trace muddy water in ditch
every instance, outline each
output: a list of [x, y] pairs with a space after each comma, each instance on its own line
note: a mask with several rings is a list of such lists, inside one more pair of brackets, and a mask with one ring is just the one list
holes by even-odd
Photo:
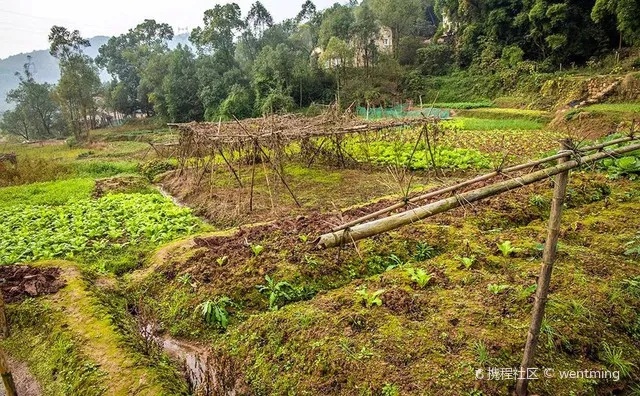
[[204, 349], [193, 345], [166, 337], [158, 337], [157, 341], [170, 358], [182, 365], [183, 371], [191, 388], [196, 394], [205, 395], [211, 394], [208, 383], [210, 382], [208, 365], [209, 355]]
[[238, 367], [230, 360], [215, 356], [206, 347], [195, 344], [174, 339], [170, 337], [151, 333], [153, 338], [168, 356], [174, 361], [179, 364], [185, 376], [193, 394], [199, 396], [219, 395], [224, 396], [236, 396], [248, 393], [246, 384], [238, 374]]

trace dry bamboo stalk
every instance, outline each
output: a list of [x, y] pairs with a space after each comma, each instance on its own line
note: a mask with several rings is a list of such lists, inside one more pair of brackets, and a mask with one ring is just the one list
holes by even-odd
[[[334, 228], [330, 231], [335, 232], [349, 228], [362, 222], [376, 218], [382, 215], [404, 207], [409, 204], [418, 202], [461, 189], [480, 182], [488, 180], [500, 174], [510, 173], [534, 167], [572, 155], [573, 151], [564, 151], [554, 155], [526, 163], [505, 168], [501, 170], [491, 172], [463, 182], [399, 202], [395, 204], [359, 218]], [[605, 147], [638, 139], [637, 137], [630, 136], [614, 140], [597, 145], [577, 149], [581, 152], [586, 152], [603, 149]]]
[[[560, 232], [560, 224], [563, 205], [565, 200], [567, 187], [569, 179], [569, 170], [556, 175], [553, 199], [550, 214], [548, 229], [548, 235], [545, 244], [541, 269], [537, 284], [534, 306], [532, 312], [532, 318], [526, 341], [525, 348], [521, 365], [522, 373], [528, 373], [528, 369], [532, 366], [545, 309], [553, 267], [556, 258], [557, 250], [557, 244]], [[516, 394], [519, 396], [527, 396], [528, 380], [528, 375], [520, 375], [517, 381], [516, 388]], [[559, 165], [567, 161], [567, 157], [558, 159]], [[566, 149], [570, 148], [568, 142], [564, 142], [562, 146]]]
[[544, 169], [478, 189], [463, 193], [459, 195], [444, 199], [407, 211], [392, 215], [388, 217], [355, 226], [351, 229], [328, 233], [320, 236], [315, 242], [319, 249], [339, 246], [398, 228], [414, 222], [461, 206], [465, 203], [470, 203], [533, 183], [572, 169], [579, 166], [640, 149], [640, 144], [635, 144], [608, 151], [600, 152], [582, 157], [578, 160], [571, 160], [547, 169]]

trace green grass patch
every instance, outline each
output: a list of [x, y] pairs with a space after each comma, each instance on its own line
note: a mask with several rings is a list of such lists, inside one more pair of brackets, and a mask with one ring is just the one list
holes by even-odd
[[8, 187], [0, 189], [0, 208], [7, 208], [12, 206], [24, 204], [33, 205], [61, 205], [73, 201], [89, 198], [94, 187], [94, 180], [87, 178], [65, 180], [48, 182], [43, 182], [17, 186]]
[[488, 119], [468, 117], [459, 117], [452, 120], [443, 121], [444, 126], [456, 128], [462, 130], [535, 130], [544, 128], [544, 124], [538, 121], [523, 119]]
[[608, 113], [612, 112], [617, 113], [640, 113], [640, 102], [631, 102], [627, 103], [604, 103], [591, 105], [584, 108], [584, 110], [595, 112], [604, 113]]
[[471, 109], [459, 112], [459, 114], [468, 117], [496, 119], [520, 119], [541, 120], [547, 119], [550, 115], [550, 113], [545, 111], [529, 109], [507, 108], [497, 108], [481, 108]]
[[74, 166], [77, 176], [82, 177], [102, 178], [116, 176], [116, 175], [137, 173], [138, 163], [130, 161], [111, 161], [90, 160], [86, 161], [74, 163]]
[[[202, 223], [187, 209], [177, 207], [169, 200], [158, 194], [114, 194], [95, 200], [80, 200], [57, 206], [18, 205], [0, 210], [0, 217], [3, 221], [0, 225], [0, 265], [54, 258], [72, 258], [79, 254], [89, 261], [102, 259], [105, 269], [123, 273], [127, 269], [121, 266], [137, 266], [137, 259], [132, 262], [115, 260], [118, 255], [132, 249], [138, 251], [141, 246], [157, 246], [182, 236], [194, 233], [202, 227]], [[103, 260], [108, 252], [108, 260]]]
[[82, 352], [78, 341], [63, 323], [62, 314], [51, 307], [49, 303], [41, 300], [28, 299], [18, 304], [12, 304], [7, 307], [8, 320], [11, 326], [11, 336], [1, 342], [2, 346], [12, 356], [26, 362], [30, 370], [41, 385], [45, 395], [77, 395], [98, 396], [103, 394], [107, 388], [106, 383], [106, 373]]
[[429, 104], [423, 104], [423, 107], [429, 108], [430, 107], [452, 109], [469, 109], [486, 108], [490, 108], [494, 106], [493, 102], [489, 101], [481, 101], [477, 102], [444, 102], [436, 103], [432, 106]]

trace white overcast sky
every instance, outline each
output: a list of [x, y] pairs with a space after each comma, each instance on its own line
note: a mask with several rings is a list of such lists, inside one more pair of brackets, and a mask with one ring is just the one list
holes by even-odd
[[[0, 58], [24, 52], [48, 48], [47, 36], [51, 26], [58, 25], [80, 30], [82, 35], [87, 38], [99, 35], [111, 36], [121, 34], [146, 19], [153, 19], [172, 25], [176, 34], [183, 33], [185, 28], [190, 30], [201, 24], [204, 11], [218, 4], [223, 4], [229, 1], [199, 0], [176, 0], [172, 1], [162, 0], [104, 0], [99, 2], [88, 0], [0, 0]], [[282, 1], [270, 0], [261, 0], [277, 22], [295, 16], [299, 11], [304, 0]], [[318, 9], [323, 9], [336, 2], [345, 2], [336, 0], [313, 0]], [[236, 0], [245, 15], [254, 0]]]

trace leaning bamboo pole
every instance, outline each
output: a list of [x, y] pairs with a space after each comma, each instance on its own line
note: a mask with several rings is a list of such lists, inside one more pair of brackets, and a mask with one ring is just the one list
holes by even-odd
[[[489, 180], [499, 175], [504, 174], [511, 173], [530, 168], [571, 156], [575, 152], [571, 151], [563, 151], [554, 155], [530, 162], [496, 170], [462, 182], [434, 191], [407, 199], [354, 220], [331, 229], [332, 232], [337, 232], [341, 230], [347, 229], [356, 225], [407, 206], [410, 204], [415, 203], [458, 190], [483, 181]], [[627, 136], [618, 139], [592, 146], [581, 148], [574, 149], [581, 153], [599, 150], [612, 145], [624, 143], [637, 139], [632, 136]]]
[[[557, 245], [560, 233], [560, 226], [562, 211], [566, 196], [566, 192], [569, 179], [569, 170], [556, 175], [553, 198], [550, 214], [547, 237], [544, 248], [542, 264], [537, 283], [534, 306], [532, 312], [532, 318], [527, 336], [521, 367], [522, 372], [527, 374], [519, 376], [516, 386], [516, 395], [521, 396], [527, 396], [528, 383], [528, 373], [533, 364], [534, 360], [535, 352], [547, 302], [552, 271], [557, 255]], [[562, 164], [568, 160], [565, 158], [560, 158], [557, 163]], [[568, 142], [563, 142], [563, 147], [568, 148]]]
[[640, 144], [634, 144], [612, 150], [604, 151], [581, 157], [554, 166], [481, 188], [466, 192], [413, 209], [370, 222], [357, 225], [352, 228], [323, 234], [313, 242], [321, 249], [339, 246], [398, 228], [437, 214], [456, 208], [465, 204], [474, 202], [511, 190], [516, 189], [537, 182], [566, 171], [610, 157], [616, 157], [629, 152], [640, 150]]

